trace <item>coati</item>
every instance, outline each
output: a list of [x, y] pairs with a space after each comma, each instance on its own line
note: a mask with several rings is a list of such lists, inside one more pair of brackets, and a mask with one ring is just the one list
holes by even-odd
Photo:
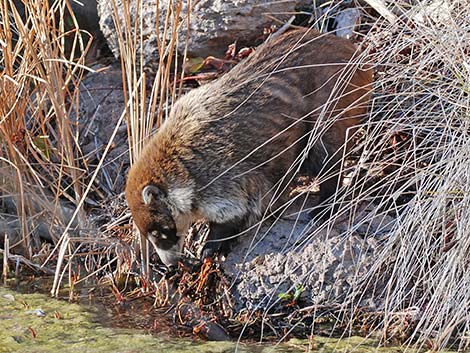
[[[262, 217], [268, 207], [274, 209], [285, 201], [286, 188], [291, 178], [302, 166], [315, 175], [323, 168], [336, 170], [348, 129], [359, 123], [366, 110], [372, 79], [372, 70], [361, 70], [353, 62], [356, 50], [349, 41], [332, 35], [323, 35], [311, 29], [296, 29], [267, 41], [249, 57], [219, 79], [195, 89], [184, 95], [174, 104], [168, 118], [150, 140], [129, 172], [126, 188], [126, 196], [137, 228], [152, 244], [165, 265], [174, 265], [180, 257], [184, 238], [191, 223], [198, 219], [208, 220], [210, 229], [204, 254], [211, 254], [219, 246], [215, 240], [232, 236]], [[335, 193], [339, 177], [334, 177], [320, 184], [320, 198], [322, 202]], [[312, 139], [312, 131], [324, 130], [320, 139]]]

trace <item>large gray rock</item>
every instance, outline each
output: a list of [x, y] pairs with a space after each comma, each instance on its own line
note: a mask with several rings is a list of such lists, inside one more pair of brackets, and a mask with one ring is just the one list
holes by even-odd
[[[256, 235], [251, 234], [243, 237], [226, 259], [222, 266], [223, 270], [232, 280], [232, 290], [236, 311], [245, 309], [254, 310], [280, 306], [284, 294], [293, 294], [296, 288], [302, 287], [301, 301], [303, 306], [316, 305], [331, 307], [339, 306], [347, 300], [358, 300], [359, 293], [361, 305], [378, 308], [382, 306], [376, 295], [371, 291], [356, 293], [359, 288], [363, 289], [367, 287], [363, 282], [365, 275], [373, 266], [382, 248], [382, 240], [389, 234], [394, 223], [394, 219], [388, 215], [373, 216], [370, 210], [362, 210], [356, 218], [358, 226], [352, 229], [348, 221], [339, 219], [332, 227], [315, 224], [306, 216], [281, 218], [273, 224], [269, 222], [262, 226]], [[380, 283], [375, 283], [375, 291], [380, 287]]]
[[[190, 19], [190, 27], [189, 52], [191, 56], [200, 56], [204, 57], [210, 55], [219, 56], [223, 55], [228, 45], [236, 41], [240, 45], [246, 43], [253, 44], [257, 38], [263, 35], [263, 29], [273, 24], [280, 24], [273, 20], [274, 17], [284, 22], [290, 17], [296, 6], [310, 4], [310, 0], [287, 0], [283, 1], [261, 0], [235, 0], [231, 1], [217, 0], [203, 0], [193, 2], [193, 7]], [[135, 21], [142, 19], [142, 32], [143, 42], [140, 47], [144, 55], [145, 66], [150, 66], [157, 62], [159, 55], [157, 49], [156, 2], [152, 0], [142, 0], [140, 18], [136, 9], [137, 1], [134, 0], [130, 2], [132, 28]], [[106, 0], [98, 0], [98, 8], [101, 28], [115, 56], [119, 57], [118, 35], [115, 28], [113, 18], [113, 2]], [[169, 0], [160, 0], [159, 5], [159, 29], [162, 34], [168, 7]], [[186, 20], [181, 17], [178, 48], [180, 52], [184, 51], [187, 33]], [[125, 24], [122, 0], [116, 0], [118, 11], [122, 28]], [[182, 14], [187, 15], [186, 0], [183, 7]]]

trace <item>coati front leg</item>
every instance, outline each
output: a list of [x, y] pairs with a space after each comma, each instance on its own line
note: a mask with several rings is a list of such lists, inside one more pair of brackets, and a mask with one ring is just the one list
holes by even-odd
[[209, 257], [213, 257], [217, 253], [227, 254], [230, 250], [230, 247], [237, 235], [242, 229], [244, 222], [239, 219], [223, 223], [209, 222], [209, 233], [207, 237], [206, 242], [203, 248], [202, 255], [202, 259]]
[[336, 213], [339, 207], [337, 203], [332, 204], [335, 200], [332, 199], [332, 197], [338, 190], [338, 184], [342, 179], [340, 175], [335, 175], [330, 177], [326, 180], [320, 183], [319, 204], [312, 211], [310, 216], [314, 217], [317, 215], [321, 215], [321, 220], [327, 220], [332, 214]]

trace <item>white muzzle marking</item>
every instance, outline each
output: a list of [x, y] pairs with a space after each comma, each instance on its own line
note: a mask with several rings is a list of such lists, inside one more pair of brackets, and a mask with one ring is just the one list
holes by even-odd
[[177, 265], [178, 261], [180, 258], [182, 253], [181, 252], [184, 241], [185, 240], [181, 241], [181, 237], [179, 237], [178, 243], [174, 245], [169, 249], [163, 249], [157, 246], [156, 240], [156, 236], [150, 233], [147, 237], [149, 241], [152, 245], [157, 253], [161, 261], [167, 266], [173, 266]]

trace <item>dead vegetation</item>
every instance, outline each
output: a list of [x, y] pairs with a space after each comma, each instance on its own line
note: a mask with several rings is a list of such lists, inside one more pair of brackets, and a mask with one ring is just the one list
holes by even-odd
[[[362, 23], [356, 30], [355, 39], [363, 50], [362, 59], [375, 69], [375, 84], [369, 119], [362, 125], [362, 135], [349, 159], [357, 162], [344, 165], [352, 181], [336, 201], [343, 201], [337, 216], [348, 221], [346, 237], [372, 219], [389, 214], [396, 220], [391, 230], [384, 238], [374, 265], [347, 297], [341, 307], [322, 305], [303, 307], [301, 300], [275, 298], [277, 309], [234, 312], [229, 293], [232, 285], [215, 262], [205, 262], [197, 270], [184, 268], [173, 276], [144, 277], [150, 272], [151, 254], [144, 239], [136, 239], [122, 195], [110, 200], [95, 195], [103, 195], [95, 181], [113, 141], [114, 132], [98, 163], [90, 166], [78, 143], [82, 125], [78, 117], [79, 85], [86, 71], [85, 58], [91, 43], [91, 37], [79, 28], [66, 0], [58, 0], [49, 5], [36, 1], [25, 2], [24, 14], [16, 10], [13, 0], [0, 2], [0, 151], [0, 225], [5, 277], [11, 276], [7, 264], [55, 273], [52, 294], [56, 295], [61, 285], [68, 282], [72, 299], [75, 287], [89, 280], [106, 279], [117, 301], [150, 298], [158, 307], [168, 307], [176, 325], [190, 329], [190, 334], [212, 339], [227, 337], [222, 325], [235, 337], [274, 337], [278, 339], [321, 332], [340, 334], [379, 334], [383, 342], [394, 340], [438, 350], [450, 345], [465, 349], [469, 347], [470, 303], [469, 171], [470, 28], [468, 3], [462, 0], [433, 2], [442, 4], [436, 8], [421, 2], [396, 1], [393, 10], [380, 14], [380, 7], [361, 6]], [[208, 78], [200, 75], [203, 65], [214, 64], [217, 72], [242, 54], [230, 52], [224, 60], [204, 59], [186, 64], [188, 78], [175, 64], [185, 60], [176, 51], [176, 27], [188, 25], [189, 20], [182, 12], [182, 1], [176, 1], [173, 12], [168, 12], [168, 33], [161, 33], [159, 45], [161, 54], [158, 71], [149, 91], [148, 78], [136, 48], [139, 39], [133, 36], [130, 12], [120, 14], [128, 21], [124, 29], [119, 29], [125, 108], [113, 132], [126, 124], [129, 138], [130, 159], [134, 161], [146, 140], [165, 118], [173, 102], [188, 82]], [[310, 13], [304, 8], [303, 21], [327, 31], [334, 10]], [[375, 310], [361, 307], [361, 300], [365, 292], [371, 293], [385, 305]], [[93, 228], [87, 198], [95, 194], [94, 204], [104, 204], [92, 219], [100, 228]], [[366, 217], [358, 218], [357, 212], [366, 204], [370, 211]], [[69, 18], [74, 26], [66, 28], [64, 18]], [[305, 234], [304, 244], [317, 233]], [[339, 0], [328, 9], [341, 7]], [[132, 282], [137, 287], [131, 291], [127, 284]], [[332, 219], [321, 230], [334, 224]], [[377, 236], [371, 231], [366, 237]]]

